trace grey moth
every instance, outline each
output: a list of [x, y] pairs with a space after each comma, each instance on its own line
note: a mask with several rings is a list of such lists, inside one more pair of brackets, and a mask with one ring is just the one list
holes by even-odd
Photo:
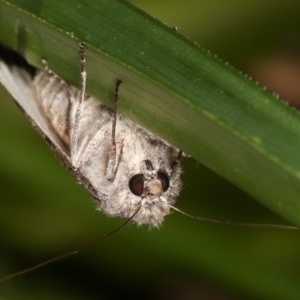
[[[38, 71], [22, 62], [8, 59], [7, 51], [1, 51], [0, 62], [0, 81], [27, 116], [33, 125], [52, 148], [61, 161], [72, 173], [79, 182], [85, 186], [96, 203], [96, 208], [110, 216], [120, 216], [126, 218], [133, 217], [133, 221], [138, 224], [148, 224], [152, 226], [159, 226], [170, 211], [180, 191], [181, 186], [179, 158], [181, 151], [160, 138], [120, 115], [116, 111], [109, 108], [93, 97], [85, 95], [85, 85], [86, 79], [84, 47], [81, 43], [82, 90], [70, 85], [48, 69]], [[117, 81], [115, 92], [115, 103], [116, 105], [120, 81]]]

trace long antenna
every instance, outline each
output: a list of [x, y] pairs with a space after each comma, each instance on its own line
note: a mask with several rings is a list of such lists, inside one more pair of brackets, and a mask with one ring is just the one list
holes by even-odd
[[185, 212], [171, 205], [170, 206], [173, 210], [193, 219], [199, 220], [205, 222], [221, 224], [238, 226], [245, 227], [267, 228], [272, 229], [293, 230], [293, 231], [298, 230], [300, 230], [300, 228], [296, 226], [290, 225], [267, 224], [265, 223], [252, 223], [235, 221], [224, 219], [216, 219], [208, 217], [205, 217], [195, 216]]
[[139, 211], [141, 207], [140, 205], [138, 208], [132, 216], [120, 225], [114, 229], [100, 236], [95, 239], [84, 244], [74, 249], [62, 254], [49, 259], [37, 264], [25, 269], [21, 270], [0, 278], [0, 283], [33, 271], [55, 262], [71, 256], [75, 255], [84, 250], [105, 239], [119, 231], [125, 227], [136, 215]]

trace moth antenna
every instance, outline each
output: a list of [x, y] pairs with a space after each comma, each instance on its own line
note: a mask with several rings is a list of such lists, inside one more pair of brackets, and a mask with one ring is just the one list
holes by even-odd
[[77, 254], [82, 251], [109, 237], [118, 232], [126, 226], [136, 215], [139, 211], [141, 207], [140, 205], [136, 211], [135, 211], [133, 215], [120, 225], [112, 230], [104, 234], [99, 237], [80, 246], [79, 247], [62, 254], [46, 260], [30, 267], [17, 272], [15, 272], [6, 276], [0, 278], [0, 283], [25, 274], [41, 268], [52, 263]]
[[224, 219], [216, 219], [208, 217], [205, 217], [195, 216], [185, 212], [174, 206], [170, 205], [170, 208], [190, 218], [198, 220], [205, 222], [221, 224], [238, 226], [245, 227], [267, 228], [272, 229], [293, 230], [300, 230], [300, 228], [296, 226], [290, 225], [269, 224], [263, 223], [252, 223], [235, 221]]

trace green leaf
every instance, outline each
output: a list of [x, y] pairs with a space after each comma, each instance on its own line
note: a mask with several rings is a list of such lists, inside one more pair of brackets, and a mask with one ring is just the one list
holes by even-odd
[[88, 91], [106, 103], [110, 103], [112, 88], [116, 79], [120, 78], [124, 82], [121, 89], [120, 112], [168, 140], [205, 165], [226, 178], [275, 211], [300, 225], [300, 204], [298, 197], [300, 190], [300, 155], [300, 129], [299, 114], [285, 104], [256, 85], [233, 69], [200, 48], [192, 44], [171, 29], [135, 10], [124, 2], [112, 1], [69, 2], [43, 1], [32, 5], [30, 1], [5, 1], [1, 0], [1, 26], [8, 29], [1, 32], [0, 39], [3, 43], [21, 53], [34, 65], [41, 65], [41, 59], [46, 58], [53, 69], [64, 78], [78, 83], [78, 41], [86, 41], [88, 49]]
[[[279, 214], [300, 225], [299, 179], [300, 157], [300, 128], [298, 112], [259, 87], [241, 74], [202, 49], [187, 40], [174, 30], [165, 26], [122, 1], [108, 0], [22, 1], [0, 0], [0, 42], [20, 53], [33, 65], [41, 67], [41, 59], [46, 57], [51, 68], [70, 83], [79, 84], [78, 41], [86, 41], [88, 54], [88, 91], [110, 106], [114, 84], [117, 78], [124, 80], [121, 88], [120, 112], [151, 130], [180, 148], [197, 160], [236, 185]], [[172, 265], [179, 274], [192, 269], [199, 277], [203, 271], [251, 293], [278, 299], [299, 299], [297, 260], [300, 246], [298, 237], [287, 233], [265, 233], [214, 226], [202, 226], [173, 215], [167, 227], [158, 232], [132, 228], [111, 242], [111, 247], [104, 245], [92, 256], [88, 255], [82, 263], [95, 272], [95, 285], [111, 276], [122, 289], [134, 282], [137, 287], [140, 281], [151, 278], [151, 289], [155, 284], [155, 277], [162, 279], [161, 273], [173, 274]], [[87, 214], [89, 207], [82, 208], [78, 187], [72, 187], [72, 193], [66, 197], [66, 192], [73, 183], [67, 174], [59, 175], [53, 160], [47, 158], [47, 164], [34, 153], [34, 147], [22, 145], [16, 147], [10, 140], [19, 133], [17, 140], [23, 137], [23, 123], [18, 124], [13, 113], [9, 120], [16, 126], [15, 132], [1, 125], [6, 144], [1, 147], [2, 190], [0, 216], [1, 228], [11, 228], [2, 235], [3, 240], [10, 235], [15, 239], [6, 251], [19, 249], [35, 256], [43, 246], [47, 258], [55, 241], [64, 244], [63, 230], [71, 241], [76, 236], [85, 241], [87, 232], [105, 231], [109, 222], [95, 214]], [[182, 198], [195, 202], [205, 198], [215, 186], [225, 186], [214, 193], [215, 198], [221, 198], [220, 205], [223, 216], [231, 213], [230, 209], [233, 205], [242, 220], [252, 210], [262, 212], [258, 207], [245, 201], [246, 196], [200, 166], [197, 171], [194, 160], [189, 160], [184, 179], [185, 185]], [[32, 287], [23, 285], [32, 300], [42, 288], [37, 274]], [[75, 285], [70, 282], [73, 297], [81, 298]], [[206, 210], [212, 214], [215, 206], [208, 202]], [[52, 205], [61, 205], [58, 212], [53, 212]], [[101, 284], [101, 292], [105, 294], [105, 284]], [[58, 281], [73, 276], [71, 272]], [[21, 205], [17, 200], [30, 199]], [[79, 262], [76, 270], [80, 273], [82, 267]], [[241, 203], [235, 202], [230, 198], [238, 198]], [[96, 225], [91, 228], [87, 227], [89, 222]], [[9, 115], [4, 110], [2, 119]], [[46, 203], [40, 204], [40, 197]], [[12, 192], [15, 199], [10, 199]], [[126, 270], [123, 275], [120, 270]]]

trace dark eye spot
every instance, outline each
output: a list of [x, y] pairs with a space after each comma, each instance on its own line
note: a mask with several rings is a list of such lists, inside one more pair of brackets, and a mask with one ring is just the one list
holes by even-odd
[[164, 192], [169, 188], [169, 179], [167, 175], [163, 172], [159, 171], [157, 174], [158, 179], [161, 181], [162, 188]]
[[129, 186], [130, 190], [133, 194], [138, 196], [142, 195], [144, 187], [144, 179], [143, 174], [135, 174], [129, 181]]

